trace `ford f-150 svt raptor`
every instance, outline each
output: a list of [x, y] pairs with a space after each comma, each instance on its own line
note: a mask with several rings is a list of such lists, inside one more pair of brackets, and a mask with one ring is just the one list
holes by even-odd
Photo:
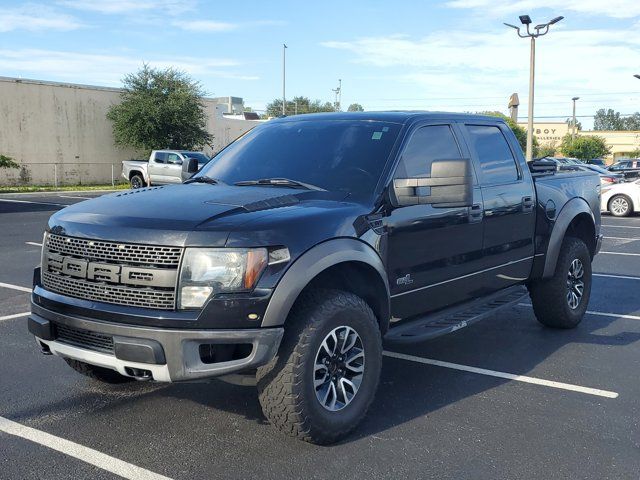
[[[382, 343], [418, 342], [459, 329], [521, 299], [528, 291], [537, 320], [548, 327], [573, 328], [582, 320], [590, 297], [592, 260], [600, 248], [600, 183], [597, 175], [587, 172], [558, 172], [541, 162], [526, 163], [514, 134], [502, 120], [493, 117], [427, 112], [382, 112], [305, 115], [273, 120], [255, 128], [220, 152], [214, 161], [183, 184], [146, 188], [111, 194], [62, 209], [50, 218], [43, 243], [42, 264], [35, 271], [29, 328], [43, 352], [60, 356], [74, 369], [96, 380], [111, 383], [136, 380], [176, 382], [245, 372], [254, 375], [265, 417], [281, 431], [313, 443], [330, 443], [344, 436], [361, 421], [374, 397], [382, 364]], [[183, 164], [186, 172], [196, 172], [195, 160]]]

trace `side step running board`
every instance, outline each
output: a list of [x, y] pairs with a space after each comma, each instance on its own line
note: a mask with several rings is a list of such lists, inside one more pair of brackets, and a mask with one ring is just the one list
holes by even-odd
[[485, 297], [452, 307], [392, 326], [384, 338], [385, 342], [392, 343], [410, 343], [419, 342], [437, 337], [452, 332], [470, 325], [490, 315], [503, 308], [511, 306], [519, 302], [527, 293], [526, 287], [518, 285]]

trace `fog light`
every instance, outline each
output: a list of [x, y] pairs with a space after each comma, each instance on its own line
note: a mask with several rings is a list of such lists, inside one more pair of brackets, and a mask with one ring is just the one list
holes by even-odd
[[181, 308], [197, 308], [202, 307], [209, 297], [213, 290], [212, 286], [186, 286], [181, 288]]

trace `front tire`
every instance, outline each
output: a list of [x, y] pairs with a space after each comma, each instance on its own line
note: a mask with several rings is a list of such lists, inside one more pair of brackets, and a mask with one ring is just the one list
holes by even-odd
[[591, 257], [588, 248], [582, 240], [572, 237], [565, 237], [558, 258], [554, 275], [549, 278], [539, 280], [529, 285], [529, 290], [535, 315], [539, 322], [548, 327], [565, 329], [574, 328], [580, 323], [586, 311], [590, 296], [592, 278]]
[[609, 202], [608, 208], [610, 213], [614, 216], [619, 217], [625, 217], [630, 214], [632, 210], [632, 206], [631, 202], [629, 198], [623, 195], [614, 195]]
[[319, 289], [303, 293], [294, 306], [287, 321], [283, 340], [277, 355], [269, 364], [258, 369], [257, 380], [260, 401], [265, 416], [281, 432], [311, 443], [330, 444], [347, 435], [362, 421], [374, 397], [378, 385], [382, 361], [381, 335], [376, 317], [371, 309], [363, 299], [349, 292]]

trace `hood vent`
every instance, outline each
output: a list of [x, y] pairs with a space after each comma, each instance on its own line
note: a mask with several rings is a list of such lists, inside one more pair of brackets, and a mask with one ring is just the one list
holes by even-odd
[[293, 195], [285, 195], [283, 196], [275, 197], [246, 204], [241, 207], [248, 212], [253, 212], [272, 209], [285, 207], [295, 205], [299, 203], [299, 199]]

